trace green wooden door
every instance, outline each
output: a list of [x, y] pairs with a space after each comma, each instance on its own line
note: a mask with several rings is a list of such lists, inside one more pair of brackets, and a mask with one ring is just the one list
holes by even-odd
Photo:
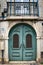
[[36, 56], [36, 37], [34, 31], [31, 27], [24, 25], [20, 25], [16, 27], [11, 30], [9, 36], [9, 60], [13, 61], [17, 61], [30, 60], [35, 60]]
[[23, 32], [23, 60], [35, 60], [36, 56], [36, 37], [34, 32], [33, 29], [29, 28], [31, 27], [24, 26], [23, 29], [24, 27]]

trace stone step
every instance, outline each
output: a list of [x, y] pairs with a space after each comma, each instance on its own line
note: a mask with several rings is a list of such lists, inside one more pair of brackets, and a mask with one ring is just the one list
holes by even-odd
[[14, 64], [0, 64], [1, 65], [39, 65], [37, 64], [31, 64], [33, 63], [27, 64], [16, 64], [12, 63]]
[[0, 64], [1, 65], [41, 65], [37, 63], [9, 63], [7, 64]]

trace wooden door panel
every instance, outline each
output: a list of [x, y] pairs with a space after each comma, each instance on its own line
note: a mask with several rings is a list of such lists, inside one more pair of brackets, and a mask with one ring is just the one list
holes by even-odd
[[35, 58], [35, 38], [34, 34], [32, 30], [26, 26], [24, 26], [24, 28], [23, 32], [24, 30], [23, 39], [24, 46], [23, 51], [23, 60], [34, 60]]
[[10, 56], [9, 54], [10, 57], [11, 62], [12, 61], [16, 60], [14, 61], [18, 60], [16, 61], [21, 60], [22, 60], [22, 48], [20, 47], [22, 42], [22, 35], [21, 30], [23, 30], [19, 27], [17, 27], [13, 30], [14, 31], [9, 34], [11, 34], [10, 37], [11, 38], [10, 41], [9, 45], [10, 47], [9, 52], [10, 50]]

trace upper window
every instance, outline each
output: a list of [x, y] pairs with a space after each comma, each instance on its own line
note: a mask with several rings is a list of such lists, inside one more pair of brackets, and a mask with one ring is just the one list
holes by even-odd
[[10, 15], [14, 15], [18, 16], [19, 14], [19, 16], [26, 15], [33, 15], [38, 16], [38, 1], [36, 0], [16, 0], [13, 2], [8, 2], [8, 14]]
[[29, 2], [29, 0], [23, 0], [23, 2]]
[[21, 0], [15, 0], [15, 2], [21, 2]]
[[37, 2], [37, 0], [15, 0], [15, 2]]
[[15, 0], [15, 2], [29, 2], [29, 0]]
[[34, 2], [37, 2], [39, 0], [34, 0]]

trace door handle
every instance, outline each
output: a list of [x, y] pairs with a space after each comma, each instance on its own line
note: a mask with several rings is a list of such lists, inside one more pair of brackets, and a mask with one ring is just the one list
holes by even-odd
[[25, 48], [25, 46], [26, 45], [22, 44], [21, 43], [20, 48], [23, 47]]
[[23, 44], [24, 49], [25, 47], [25, 45]]
[[20, 47], [20, 49], [22, 45], [21, 43]]

